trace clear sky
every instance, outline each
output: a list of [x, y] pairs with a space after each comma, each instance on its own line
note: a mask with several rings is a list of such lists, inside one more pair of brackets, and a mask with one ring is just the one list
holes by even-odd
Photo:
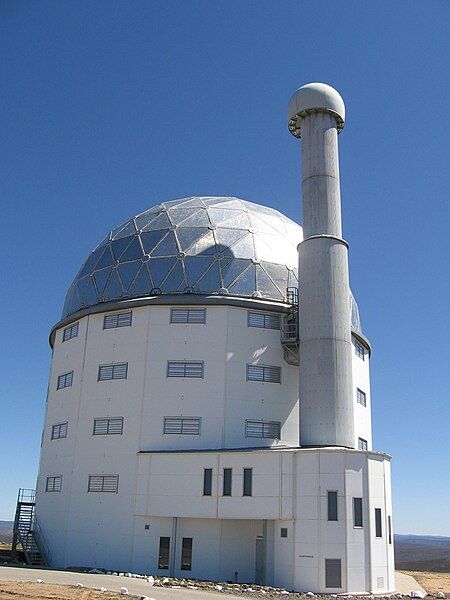
[[233, 195], [277, 208], [295, 220], [300, 220], [299, 143], [287, 131], [286, 106], [292, 91], [309, 81], [324, 81], [336, 87], [346, 100], [347, 120], [340, 144], [344, 233], [350, 244], [351, 285], [360, 307], [364, 331], [373, 344], [372, 377], [374, 448], [393, 454], [394, 526], [398, 533], [450, 535], [448, 334], [449, 180], [448, 144], [449, 32], [449, 0], [332, 0], [234, 1], [1, 0], [0, 5], [0, 94], [1, 300], [0, 519], [12, 519], [18, 487], [35, 487], [50, 357], [47, 337], [51, 326], [59, 319], [66, 290], [83, 260], [109, 229], [158, 202], [191, 195]]

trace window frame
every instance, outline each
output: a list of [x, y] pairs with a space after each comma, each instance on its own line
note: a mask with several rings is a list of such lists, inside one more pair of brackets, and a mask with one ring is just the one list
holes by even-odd
[[368, 451], [368, 443], [366, 439], [359, 437], [358, 438], [358, 450], [361, 451]]
[[365, 349], [364, 347], [359, 341], [355, 339], [354, 342], [355, 351], [355, 355], [363, 361], [365, 361]]
[[[171, 536], [160, 536], [159, 539], [158, 555], [158, 559], [157, 570], [169, 570], [170, 562], [170, 558]], [[167, 541], [167, 548], [163, 548], [162, 544], [162, 540]], [[162, 550], [164, 550], [164, 554], [163, 556]], [[167, 560], [167, 565], [165, 564]], [[167, 554], [166, 552], [167, 549]]]
[[[92, 436], [106, 435], [123, 435], [123, 431], [124, 417], [100, 417], [94, 418], [93, 429]], [[106, 432], [100, 432], [96, 431], [96, 426], [101, 421], [106, 421]], [[120, 431], [110, 431], [111, 421], [120, 421]]]
[[[325, 588], [330, 589], [342, 589], [342, 560], [339, 558], [325, 558]], [[329, 563], [339, 564], [339, 585], [329, 585], [329, 578], [330, 574], [327, 567], [331, 564]]]
[[[133, 310], [127, 311], [108, 314], [104, 315], [103, 324], [103, 330], [114, 329], [125, 327], [132, 327], [132, 320]], [[112, 319], [115, 319], [115, 324], [109, 324]]]
[[209, 467], [205, 467], [203, 470], [203, 494], [201, 494], [205, 497], [211, 497], [212, 495], [212, 486], [213, 472], [213, 468]]
[[[192, 561], [193, 537], [182, 537], [181, 551], [180, 570], [185, 571], [192, 571]], [[186, 553], [188, 558], [186, 560]], [[185, 560], [186, 566], [184, 563]], [[184, 543], [187, 542], [187, 544]]]
[[[57, 391], [63, 389], [70, 387], [72, 387], [73, 383], [73, 378], [74, 372], [73, 370], [68, 372], [58, 375], [57, 380]], [[68, 379], [69, 375], [70, 377], [70, 383], [67, 383]]]
[[[206, 317], [207, 309], [204, 307], [171, 307], [170, 314], [170, 324], [191, 324], [206, 325]], [[186, 314], [186, 320], [174, 320], [174, 316], [177, 312], [181, 315], [184, 311]], [[194, 315], [203, 315], [201, 320], [196, 319]]]
[[[167, 363], [166, 374], [166, 378], [171, 378], [194, 379], [204, 379], [204, 361], [192, 361], [172, 360], [168, 360]], [[199, 375], [188, 374], [188, 365], [200, 366], [201, 374]], [[173, 370], [171, 374], [171, 368], [175, 365], [184, 365], [183, 372], [182, 374], [174, 374]]]
[[288, 528], [286, 527], [281, 527], [280, 530], [280, 538], [286, 539], [287, 537], [288, 539]]
[[253, 467], [243, 467], [243, 490], [242, 497], [252, 497], [253, 487]]
[[[97, 382], [114, 381], [119, 380], [123, 380], [128, 379], [128, 368], [129, 362], [124, 362], [122, 363], [113, 363], [103, 364], [98, 366], [98, 373]], [[119, 377], [115, 376], [115, 370], [120, 367], [125, 367], [125, 376]], [[107, 368], [111, 368], [112, 369], [111, 373], [111, 377], [106, 378], [102, 377], [102, 370]]]
[[[52, 425], [51, 436], [51, 440], [62, 439], [67, 438], [68, 426], [68, 421], [64, 422], [63, 422]], [[61, 435], [61, 431], [63, 426], [65, 426], [64, 433], [64, 435]], [[58, 431], [58, 435], [54, 435], [56, 431]]]
[[[79, 329], [79, 321], [77, 321], [77, 322], [63, 329], [62, 342], [63, 343], [75, 338], [78, 337]], [[74, 331], [75, 329], [75, 333], [73, 333]]]
[[[327, 490], [327, 522], [339, 522], [339, 512], [338, 501], [339, 497], [338, 494], [338, 490]], [[331, 498], [335, 498], [335, 511], [334, 509], [335, 518], [330, 518], [333, 516], [333, 507], [330, 501]]]
[[[266, 439], [281, 440], [281, 422], [275, 421], [269, 421], [253, 419], [245, 419], [245, 438]], [[261, 435], [255, 435], [249, 432], [249, 426], [254, 426], [257, 425], [261, 425]], [[277, 430], [277, 436], [266, 434], [269, 432], [265, 432], [265, 428], [269, 426], [276, 426]]]
[[[45, 493], [60, 493], [62, 489], [62, 475], [54, 475], [52, 476], [47, 476], [46, 479]], [[54, 485], [58, 482], [58, 486]], [[50, 483], [51, 481], [52, 485], [50, 487]], [[53, 489], [48, 489], [51, 487]], [[57, 487], [60, 489], [55, 489]]]
[[[363, 497], [353, 497], [353, 529], [363, 529], [364, 525], [363, 508]], [[357, 516], [361, 517], [360, 518], [360, 522], [359, 520], [357, 524]], [[357, 512], [357, 503], [360, 506]], [[359, 513], [358, 515], [358, 511], [360, 511]]]
[[[119, 474], [94, 474], [96, 475], [88, 474], [88, 482], [87, 493], [113, 493], [118, 494], [119, 488]], [[108, 478], [115, 478], [115, 490], [109, 489], [105, 489], [105, 480]], [[101, 479], [101, 485], [102, 489], [91, 489], [91, 483], [96, 479]]]
[[[246, 368], [246, 380], [249, 381], [263, 383], [267, 383], [282, 384], [282, 369], [280, 366], [268, 365], [262, 365], [247, 363]], [[253, 371], [256, 369], [260, 369], [262, 374], [262, 378], [250, 377], [253, 368]], [[273, 373], [278, 373], [278, 379], [267, 378], [266, 372], [270, 373], [269, 370], [273, 370]]]
[[382, 516], [382, 509], [380, 508], [375, 507], [374, 509], [375, 519], [375, 538], [379, 539], [383, 538]]
[[[173, 416], [164, 416], [163, 421], [163, 435], [201, 435], [201, 425], [202, 417]], [[184, 425], [184, 421], [196, 421], [198, 426], [198, 430], [194, 433], [183, 431], [183, 427], [188, 427]], [[172, 420], [173, 421], [180, 421], [180, 431], [167, 431], [167, 423]]]
[[[252, 311], [248, 310], [247, 313], [247, 327], [250, 327], [260, 329], [266, 329], [271, 330], [280, 331], [281, 327], [281, 318], [279, 314], [261, 312], [257, 311]], [[276, 319], [279, 324], [275, 327], [270, 324], [272, 319]], [[257, 320], [251, 321], [256, 317], [261, 317], [261, 324], [257, 324]]]
[[222, 477], [223, 475], [222, 496], [225, 497], [231, 497], [232, 495], [232, 468], [228, 467], [224, 467], [223, 470]]
[[357, 403], [364, 407], [368, 406], [367, 405], [367, 396], [365, 392], [359, 388], [357, 386], [356, 391], [356, 397]]

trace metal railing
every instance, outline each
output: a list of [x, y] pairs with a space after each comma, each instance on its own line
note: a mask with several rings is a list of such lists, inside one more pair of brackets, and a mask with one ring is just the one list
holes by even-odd
[[293, 322], [283, 321], [281, 328], [281, 341], [296, 341], [298, 338], [298, 326], [297, 322]]
[[17, 502], [20, 503], [24, 502], [35, 503], [36, 494], [36, 490], [34, 489], [20, 488], [18, 493], [18, 497]]

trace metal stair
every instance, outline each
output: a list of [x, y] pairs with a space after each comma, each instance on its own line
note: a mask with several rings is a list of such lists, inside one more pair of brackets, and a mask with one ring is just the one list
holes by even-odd
[[17, 556], [17, 547], [19, 543], [22, 548], [27, 564], [31, 565], [48, 566], [48, 552], [45, 552], [43, 545], [43, 539], [39, 534], [35, 514], [35, 489], [19, 489], [13, 532], [12, 557]]
[[283, 319], [281, 330], [281, 340], [284, 350], [284, 358], [287, 363], [295, 366], [299, 366], [299, 350], [298, 317], [298, 288], [291, 287], [287, 289], [287, 300], [291, 307], [288, 313]]

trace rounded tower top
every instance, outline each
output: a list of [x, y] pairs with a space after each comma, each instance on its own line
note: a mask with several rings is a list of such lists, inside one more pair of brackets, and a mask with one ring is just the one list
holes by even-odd
[[344, 102], [340, 94], [332, 87], [324, 83], [309, 83], [298, 89], [292, 96], [289, 102], [288, 109], [288, 126], [291, 133], [297, 138], [301, 138], [301, 121], [307, 115], [316, 112], [325, 112], [333, 115], [336, 119], [339, 133], [343, 129], [345, 120], [345, 107]]

